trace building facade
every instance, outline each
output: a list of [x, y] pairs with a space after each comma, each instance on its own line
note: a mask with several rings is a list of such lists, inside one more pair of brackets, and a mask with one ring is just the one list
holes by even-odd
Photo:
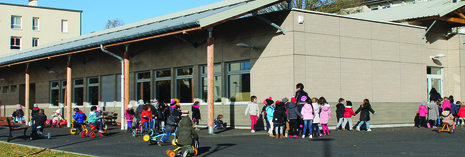
[[0, 35], [0, 55], [7, 55], [8, 53], [30, 48], [65, 39], [81, 35], [82, 19], [82, 11], [43, 7], [37, 6], [37, 1], [33, 0], [27, 5], [0, 3], [0, 29], [2, 33]]

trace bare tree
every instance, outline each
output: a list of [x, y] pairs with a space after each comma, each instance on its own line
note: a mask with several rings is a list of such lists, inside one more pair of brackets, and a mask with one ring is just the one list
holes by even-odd
[[[291, 0], [290, 4], [291, 4], [293, 8], [303, 9], [307, 10], [323, 12], [329, 13], [346, 14], [348, 14], [347, 13], [346, 9], [353, 8], [357, 7], [361, 5], [361, 1], [359, 0]], [[288, 3], [286, 2], [282, 2], [277, 4], [259, 11], [259, 13], [264, 13], [277, 11], [282, 10], [284, 10], [288, 8]]]
[[107, 29], [112, 28], [124, 25], [125, 23], [121, 20], [117, 18], [114, 20], [108, 20], [107, 24], [106, 22], [105, 29]]

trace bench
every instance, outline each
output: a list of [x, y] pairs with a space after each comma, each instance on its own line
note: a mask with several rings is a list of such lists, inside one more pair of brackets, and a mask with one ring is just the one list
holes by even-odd
[[7, 142], [14, 138], [13, 137], [11, 133], [14, 130], [20, 130], [24, 129], [24, 135], [25, 139], [27, 139], [26, 132], [29, 127], [30, 126], [19, 124], [15, 124], [13, 121], [12, 123], [13, 119], [12, 117], [0, 117], [0, 128], [7, 129], [9, 129], [9, 133]]
[[104, 119], [105, 121], [110, 123], [114, 125], [116, 124], [116, 120], [118, 115], [119, 114], [114, 111], [103, 111], [102, 113], [104, 117]]

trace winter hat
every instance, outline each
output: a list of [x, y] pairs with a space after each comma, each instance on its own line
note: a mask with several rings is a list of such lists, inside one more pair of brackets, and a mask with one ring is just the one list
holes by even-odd
[[127, 109], [132, 109], [133, 107], [132, 103], [131, 105], [130, 103], [127, 107], [129, 108]]
[[158, 102], [157, 98], [156, 100], [155, 98], [152, 102], [152, 103], [157, 104]]
[[169, 104], [173, 105], [177, 102], [175, 100], [171, 100], [171, 103]]
[[58, 109], [54, 112], [56, 113], [60, 113], [60, 109]]
[[285, 97], [281, 99], [283, 100], [281, 102], [285, 103], [289, 101], [289, 99]]
[[97, 111], [101, 111], [101, 109], [97, 104], [96, 108], [97, 106]]
[[144, 101], [142, 99], [138, 101], [138, 105], [143, 105], [144, 103]]
[[278, 100], [277, 99], [276, 104], [279, 104], [281, 102]]
[[20, 107], [19, 105], [18, 109], [22, 109], [21, 105]]
[[291, 100], [291, 102], [296, 103], [297, 102], [295, 97], [292, 97]]
[[426, 106], [426, 102], [424, 100], [421, 105]]
[[307, 100], [307, 96], [302, 96], [301, 98], [301, 102], [305, 102]]
[[352, 106], [352, 102], [350, 101], [346, 101], [347, 106]]
[[266, 105], [270, 105], [267, 103], [267, 100], [272, 100], [272, 97], [270, 97], [266, 99], [262, 102]]
[[266, 103], [267, 105], [271, 105], [275, 102], [274, 101], [270, 99], [266, 99]]
[[34, 106], [34, 108], [37, 108], [38, 106], [39, 105], [35, 103]]

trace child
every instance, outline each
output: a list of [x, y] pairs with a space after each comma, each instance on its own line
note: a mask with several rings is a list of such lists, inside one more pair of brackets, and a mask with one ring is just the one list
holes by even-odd
[[36, 116], [39, 112], [38, 104], [35, 103], [33, 108], [31, 112], [32, 117]]
[[257, 117], [259, 111], [258, 110], [257, 97], [253, 95], [250, 99], [251, 99], [251, 102], [249, 102], [247, 107], [245, 111], [245, 117], [247, 117], [247, 114], [250, 114], [251, 124], [251, 133], [255, 133], [254, 127], [258, 120]]
[[40, 126], [41, 126], [41, 130], [43, 133], [44, 125], [44, 124], [47, 119], [46, 115], [44, 115], [44, 110], [42, 109], [40, 109], [37, 115], [32, 118], [31, 121], [35, 122], [34, 123], [32, 126], [32, 131], [31, 129], [32, 133], [31, 136], [36, 137], [38, 136], [37, 131], [37, 127]]
[[376, 115], [376, 112], [372, 109], [368, 99], [364, 99], [362, 104], [360, 106], [355, 113], [355, 114], [359, 114], [357, 113], [361, 112], [360, 117], [360, 122], [357, 126], [357, 131], [360, 131], [360, 126], [364, 124], [362, 123], [366, 123], [366, 127], [367, 131], [372, 131], [369, 127], [370, 116], [370, 112], [375, 115]]
[[178, 123], [180, 119], [181, 113], [176, 110], [174, 110], [171, 116], [168, 117], [166, 121], [166, 125], [165, 129], [166, 135], [164, 138], [157, 142], [158, 146], [162, 147], [162, 143], [163, 143], [169, 139], [171, 135], [171, 133], [173, 133], [175, 132], [178, 125]]
[[444, 101], [442, 102], [441, 107], [444, 111], [445, 108], [449, 108], [450, 109], [451, 108], [451, 104], [448, 97], [444, 97]]
[[23, 115], [24, 117], [24, 111], [23, 111], [21, 106], [19, 106], [17, 110], [13, 113], [13, 117], [14, 117], [16, 122], [22, 124], [22, 123], [24, 120]]
[[351, 101], [347, 101], [347, 106], [345, 107], [344, 118], [342, 126], [343, 126], [342, 129], [344, 131], [346, 130], [345, 127], [347, 123], [348, 121], [349, 123], [349, 127], [351, 132], [353, 129], [351, 117], [356, 115], [353, 110], [352, 108], [352, 104]]
[[152, 105], [144, 105], [143, 108], [143, 110], [140, 116], [141, 118], [141, 123], [144, 127], [144, 130], [147, 131], [149, 130], [149, 125], [150, 127], [149, 120], [152, 116], [153, 118], [150, 106]]
[[141, 123], [141, 119], [140, 115], [142, 114], [144, 103], [142, 99], [138, 101], [137, 105], [138, 105], [135, 111], [136, 125], [134, 126], [139, 126]]
[[193, 139], [198, 140], [198, 135], [194, 128], [192, 126], [192, 122], [189, 116], [185, 116], [187, 117], [183, 117], [182, 119], [179, 123], [179, 128], [177, 138], [177, 144], [183, 146], [183, 147], [185, 150], [183, 154], [184, 157], [191, 155], [195, 152], [194, 151], [192, 148], [193, 143]]
[[303, 107], [301, 111], [302, 116], [304, 123], [303, 131], [302, 136], [302, 138], [305, 138], [307, 127], [309, 131], [309, 138], [310, 138], [314, 137], [312, 135], [313, 130], [312, 127], [314, 117], [314, 113], [313, 106], [311, 104], [312, 99], [306, 99], [306, 103]]
[[[296, 103], [297, 101], [295, 97], [294, 96], [292, 97], [290, 102], [286, 103], [284, 108], [285, 108], [286, 116], [287, 118], [288, 108], [291, 102], [292, 103]], [[285, 137], [288, 138], [288, 136], [290, 128], [289, 122], [287, 119], [285, 123], [286, 123], [285, 129], [286, 127], [285, 133]]]
[[322, 136], [322, 134], [320, 134], [319, 126], [318, 126], [320, 122], [320, 112], [321, 106], [322, 105], [318, 104], [318, 98], [314, 97], [310, 100], [312, 100], [312, 104], [314, 111], [314, 118], [312, 124], [312, 132], [317, 134], [315, 135], [318, 136]]
[[329, 135], [329, 129], [327, 125], [329, 123], [329, 119], [331, 119], [331, 112], [330, 105], [329, 105], [324, 97], [320, 97], [319, 100], [318, 104], [322, 105], [321, 111], [320, 114], [320, 122], [322, 126], [324, 136], [325, 135]]
[[220, 114], [216, 117], [218, 118], [214, 120], [214, 126], [215, 128], [220, 130], [221, 129], [226, 129], [227, 125], [227, 123], [223, 123], [223, 116], [224, 115]]
[[100, 133], [104, 133], [103, 128], [103, 123], [99, 120], [104, 117], [98, 116], [97, 115], [97, 107], [92, 105], [91, 110], [89, 113], [88, 120], [89, 124], [96, 125], [100, 126], [99, 127], [99, 131]]
[[200, 104], [199, 106], [199, 101], [195, 101], [194, 104], [193, 104], [191, 109], [192, 113], [192, 121], [193, 121], [195, 125], [195, 129], [196, 131], [200, 130], [198, 128], [199, 120], [201, 119], [200, 108], [199, 110]]
[[135, 113], [133, 107], [133, 106], [134, 105], [130, 104], [129, 103], [128, 108], [125, 112], [125, 116], [127, 123], [127, 132], [132, 132], [132, 126], [133, 126], [132, 122], [134, 117], [135, 117]]
[[79, 108], [74, 108], [75, 115], [74, 113], [73, 117], [75, 121], [74, 122], [74, 128], [78, 128], [81, 133], [82, 131], [82, 127], [80, 126], [84, 123], [85, 117], [86, 116], [81, 110], [80, 112]]
[[58, 122], [59, 123], [62, 119], [61, 115], [60, 114], [60, 109], [58, 109], [53, 113], [52, 118], [52, 124], [54, 125]]
[[449, 124], [450, 127], [451, 125], [454, 130], [455, 128], [454, 117], [451, 112], [450, 109], [451, 108], [445, 108], [441, 115], [441, 119], [442, 119], [444, 124], [447, 124], [445, 123]]
[[[339, 98], [338, 102], [339, 102], [336, 106], [337, 122], [338, 122], [336, 127], [336, 131], [338, 131], [340, 127], [344, 120], [342, 120], [346, 117], [344, 116], [346, 111], [346, 110], [344, 106], [345, 100], [343, 98]], [[342, 128], [342, 130], [345, 130], [345, 125], [343, 125]], [[352, 125], [352, 122], [348, 123], [351, 125]]]
[[269, 132], [270, 126], [269, 120], [267, 118], [267, 114], [266, 109], [268, 105], [267, 102], [267, 100], [272, 100], [272, 97], [270, 97], [268, 98], [263, 101], [264, 105], [262, 108], [262, 109], [261, 113], [264, 120], [265, 120], [266, 126], [267, 135], [269, 136]]
[[458, 113], [459, 119], [461, 121], [461, 125], [463, 128], [463, 124], [465, 123], [465, 105], [461, 105], [461, 106]]
[[270, 129], [269, 129], [268, 133], [270, 137], [276, 137], [273, 134], [273, 121], [272, 123], [274, 111], [275, 109], [273, 105], [274, 101], [269, 99], [266, 100], [268, 105], [266, 108], [266, 111], [267, 115], [266, 113], [267, 117], [266, 115], [268, 121], [270, 125]]
[[426, 102], [423, 101], [419, 108], [418, 113], [419, 113], [419, 117], [420, 121], [419, 125], [417, 125], [418, 128], [422, 127], [426, 127], [426, 115], [428, 114], [428, 110], [426, 106]]
[[285, 107], [283, 102], [278, 102], [280, 103], [276, 103], [276, 107], [274, 112], [273, 114], [273, 118], [272, 120], [274, 128], [275, 126], [276, 138], [285, 138], [283, 135], [283, 126], [286, 119]]
[[[288, 138], [298, 138], [299, 130], [299, 121], [298, 117], [302, 117], [301, 113], [298, 110], [297, 104], [295, 102], [297, 101], [291, 101], [289, 104], [289, 106], [287, 112], [287, 120], [289, 123], [289, 134]], [[307, 98], [306, 96], [302, 96], [301, 101], [304, 100], [304, 103]], [[295, 98], [291, 99], [292, 100]]]

